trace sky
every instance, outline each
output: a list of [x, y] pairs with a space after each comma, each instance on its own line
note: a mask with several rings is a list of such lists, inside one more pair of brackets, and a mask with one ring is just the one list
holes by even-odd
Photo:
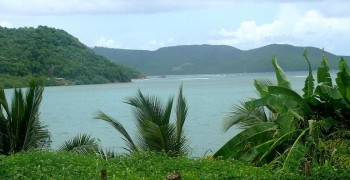
[[84, 44], [90, 47], [98, 46], [114, 48], [152, 50], [168, 46], [200, 44], [229, 45], [244, 50], [256, 48], [271, 44], [290, 44], [296, 46], [311, 46], [321, 48], [337, 55], [350, 55], [350, 0], [210, 0], [0, 0], [0, 26], [10, 28], [46, 26], [62, 29], [79, 39]]

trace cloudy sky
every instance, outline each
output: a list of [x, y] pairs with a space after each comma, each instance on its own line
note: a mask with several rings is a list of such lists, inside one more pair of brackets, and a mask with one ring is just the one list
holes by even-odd
[[298, 46], [315, 46], [339, 55], [350, 55], [350, 1], [344, 0], [0, 0], [0, 25], [11, 28], [26, 27], [36, 27], [40, 24], [64, 30], [76, 37], [87, 46], [99, 46], [115, 48], [154, 50], [161, 47], [168, 46], [196, 44], [219, 44], [230, 45], [244, 50], [255, 48], [274, 43], [283, 44], [290, 44]]

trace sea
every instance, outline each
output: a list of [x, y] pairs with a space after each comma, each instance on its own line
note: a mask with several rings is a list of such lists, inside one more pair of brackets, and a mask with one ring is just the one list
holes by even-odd
[[[40, 108], [40, 118], [44, 125], [47, 125], [50, 132], [52, 141], [51, 148], [57, 150], [66, 141], [77, 135], [85, 133], [99, 140], [102, 147], [106, 149], [111, 149], [118, 153], [127, 153], [122, 147], [127, 147], [121, 135], [110, 125], [106, 122], [95, 118], [98, 111], [102, 111], [109, 115], [123, 124], [133, 138], [136, 134], [136, 129], [133, 117], [132, 107], [125, 102], [128, 98], [136, 96], [138, 89], [145, 95], [156, 96], [164, 103], [171, 97], [177, 98], [180, 86], [183, 85], [183, 93], [186, 99], [188, 107], [188, 115], [184, 127], [185, 132], [189, 140], [190, 154], [191, 157], [202, 157], [211, 154], [216, 151], [229, 140], [242, 130], [238, 127], [232, 127], [228, 132], [223, 132], [222, 127], [224, 119], [229, 115], [233, 107], [241, 101], [247, 100], [252, 97], [257, 97], [253, 82], [254, 79], [268, 79], [272, 81], [276, 81], [275, 75], [272, 71], [268, 73], [246, 73], [224, 74], [180, 75], [154, 76], [150, 76], [145, 79], [136, 79], [129, 83], [119, 83], [95, 85], [84, 85], [68, 86], [46, 87], [44, 91], [43, 98]], [[299, 92], [301, 92], [307, 72], [286, 72], [292, 84], [292, 88]], [[8, 89], [5, 91], [8, 97], [13, 93], [13, 89]], [[173, 111], [172, 118], [172, 122], [174, 122], [175, 111]]]

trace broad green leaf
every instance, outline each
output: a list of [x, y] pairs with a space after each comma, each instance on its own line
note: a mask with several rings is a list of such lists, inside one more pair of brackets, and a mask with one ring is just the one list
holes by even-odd
[[260, 96], [261, 97], [262, 97], [268, 94], [268, 86], [272, 86], [275, 85], [275, 84], [268, 80], [254, 80], [254, 85], [256, 89]]
[[341, 60], [339, 62], [339, 72], [337, 73], [336, 84], [337, 82], [337, 87], [341, 95], [345, 98], [348, 103], [350, 103], [350, 72], [348, 67], [344, 59], [342, 57]]
[[317, 80], [318, 84], [322, 83], [331, 87], [333, 86], [332, 83], [332, 81], [331, 76], [329, 72], [329, 68], [328, 63], [324, 52], [323, 57], [323, 58], [321, 62], [321, 66], [318, 68], [317, 75]]
[[281, 145], [285, 143], [286, 144], [290, 142], [292, 140], [297, 138], [302, 132], [302, 130], [295, 130], [291, 131], [282, 135], [282, 136], [277, 139], [275, 139], [273, 144], [268, 148], [260, 158], [258, 162], [256, 163], [261, 164], [263, 162], [269, 162], [265, 159], [272, 153], [278, 153], [276, 149]]
[[313, 96], [314, 86], [314, 80], [313, 76], [310, 62], [308, 58], [306, 49], [304, 49], [304, 51], [303, 55], [308, 64], [309, 73], [306, 79], [305, 78], [304, 88], [302, 89], [304, 93], [303, 96], [304, 98], [308, 98], [312, 96]]
[[275, 139], [270, 139], [272, 140], [266, 141], [266, 142], [259, 145], [255, 146], [249, 150], [244, 153], [240, 158], [240, 160], [247, 161], [245, 162], [250, 162], [254, 161], [261, 156], [261, 154], [265, 153], [271, 146], [275, 141]]
[[313, 115], [313, 111], [311, 109], [301, 96], [299, 94], [292, 90], [287, 88], [276, 86], [269, 86], [268, 89], [269, 89], [269, 93], [282, 96], [284, 97], [288, 97], [293, 99], [293, 101], [294, 101], [299, 104], [299, 105], [306, 114]]
[[289, 172], [295, 172], [299, 166], [301, 162], [304, 158], [307, 153], [308, 148], [302, 143], [302, 138], [309, 129], [308, 128], [303, 131], [300, 134], [291, 147], [287, 151], [286, 158], [283, 164], [283, 169]]
[[231, 139], [214, 154], [213, 157], [221, 157], [224, 159], [234, 158], [238, 158], [241, 157], [237, 155], [242, 155], [242, 154], [255, 146], [263, 143], [271, 139], [273, 134], [275, 131], [277, 127], [274, 123], [262, 123], [251, 127], [241, 132]]
[[274, 56], [272, 60], [272, 62], [275, 72], [278, 84], [278, 86], [286, 88], [291, 89], [291, 86], [286, 74], [285, 73], [282, 68], [278, 65], [277, 60], [278, 59]]
[[288, 109], [288, 111], [284, 114], [278, 117], [275, 121], [275, 123], [279, 125], [279, 132], [281, 136], [289, 132], [294, 131], [297, 127], [297, 123], [298, 123], [297, 119], [301, 119], [302, 117], [293, 111], [294, 110]]
[[344, 98], [337, 89], [334, 88], [326, 85], [321, 84], [316, 88], [315, 93], [315, 94], [319, 95], [320, 99], [329, 103], [336, 109], [350, 108], [349, 104], [346, 102]]

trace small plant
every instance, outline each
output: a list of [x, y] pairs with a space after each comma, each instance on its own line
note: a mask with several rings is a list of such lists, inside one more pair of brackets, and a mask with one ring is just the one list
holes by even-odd
[[163, 152], [169, 155], [174, 156], [185, 154], [188, 150], [187, 144], [187, 140], [183, 131], [183, 128], [187, 114], [187, 108], [186, 101], [182, 93], [182, 87], [181, 85], [177, 101], [176, 110], [176, 117], [175, 124], [171, 123], [170, 120], [173, 104], [173, 98], [169, 99], [165, 106], [163, 106], [159, 99], [153, 96], [144, 96], [139, 90], [136, 97], [128, 99], [127, 103], [133, 107], [135, 120], [138, 134], [137, 137], [137, 142], [136, 144], [127, 131], [120, 122], [114, 119], [103, 112], [99, 112], [99, 114], [96, 118], [107, 122], [111, 125], [124, 136], [124, 140], [127, 144], [127, 150], [130, 152], [146, 151]]
[[49, 147], [50, 143], [50, 135], [46, 127], [47, 126], [42, 125], [39, 119], [39, 109], [42, 98], [42, 94], [44, 90], [42, 83], [37, 82], [33, 80], [29, 83], [29, 87], [24, 95], [22, 89], [15, 89], [11, 104], [8, 103], [5, 94], [4, 89], [0, 89], [0, 154], [7, 155], [17, 153], [21, 151], [25, 151], [33, 149], [41, 149], [45, 147]]

